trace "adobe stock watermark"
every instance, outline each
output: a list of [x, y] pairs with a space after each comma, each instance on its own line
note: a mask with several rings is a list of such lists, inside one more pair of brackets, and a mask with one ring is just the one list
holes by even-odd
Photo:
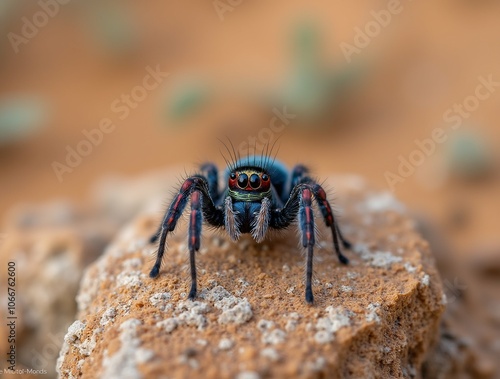
[[242, 4], [244, 0], [214, 0], [212, 3], [217, 14], [220, 20], [220, 21], [224, 21], [225, 17], [224, 14], [228, 12], [233, 12], [236, 8], [237, 7]]
[[[64, 174], [72, 173], [83, 161], [83, 158], [88, 156], [93, 152], [94, 148], [100, 145], [104, 141], [104, 136], [111, 133], [116, 129], [117, 125], [111, 117], [104, 117], [99, 122], [98, 127], [89, 130], [85, 129], [81, 131], [84, 137], [74, 147], [67, 145], [65, 150], [67, 152], [64, 163], [54, 161], [51, 166], [59, 182], [62, 183]], [[158, 64], [156, 68], [146, 67], [146, 74], [143, 78], [141, 84], [132, 88], [129, 93], [123, 93], [110, 103], [110, 110], [121, 122], [129, 116], [133, 109], [137, 108], [139, 104], [143, 102], [153, 90], [157, 89], [160, 85], [170, 74], [166, 72], [162, 72]]]
[[48, 24], [49, 20], [57, 16], [60, 11], [60, 6], [68, 4], [71, 0], [40, 0], [37, 2], [39, 9], [30, 17], [21, 17], [22, 26], [19, 34], [13, 32], [9, 32], [7, 36], [15, 53], [19, 53], [20, 49], [20, 45], [26, 45], [31, 40], [37, 36], [41, 28], [45, 27]]
[[[387, 171], [384, 173], [384, 177], [391, 191], [394, 192], [397, 184], [402, 183], [416, 172], [417, 168], [424, 164], [427, 158], [435, 153], [438, 145], [448, 141], [449, 135], [444, 128], [438, 127], [432, 130], [431, 137], [421, 140], [414, 140], [416, 147], [408, 156], [398, 155], [399, 162], [397, 172]], [[451, 131], [457, 130], [462, 126], [464, 119], [468, 119], [479, 107], [481, 102], [488, 100], [500, 85], [500, 82], [495, 82], [491, 74], [486, 78], [480, 75], [478, 78], [479, 83], [476, 87], [473, 95], [465, 97], [462, 102], [454, 104], [443, 113], [443, 120], [450, 125]]]
[[39, 371], [47, 369], [49, 366], [53, 367], [59, 355], [60, 350], [62, 345], [64, 341], [65, 334], [61, 332], [57, 334], [49, 333], [47, 340], [43, 347], [39, 350], [31, 349], [31, 367], [34, 369]]
[[238, 146], [238, 152], [240, 156], [249, 156], [250, 151], [255, 152], [259, 150], [263, 151], [265, 146], [273, 140], [276, 134], [282, 133], [285, 129], [296, 116], [297, 115], [287, 112], [286, 106], [283, 106], [281, 110], [273, 107], [273, 111], [274, 116], [270, 119], [268, 126], [260, 129], [256, 136], [248, 136], [246, 140], [241, 142]]
[[[369, 46], [373, 39], [379, 36], [382, 30], [389, 26], [392, 21], [394, 16], [399, 14], [403, 11], [404, 7], [401, 0], [389, 0], [386, 8], [378, 11], [373, 10], [369, 12], [373, 19], [365, 24], [363, 28], [358, 27], [354, 28], [355, 35], [353, 43], [341, 42], [340, 47], [346, 60], [350, 64], [353, 54], [360, 54], [362, 50]], [[410, 2], [413, 0], [405, 0]]]
[[455, 277], [452, 282], [446, 278], [443, 282], [445, 295], [446, 295], [447, 304], [450, 304], [463, 297], [463, 293], [468, 289], [468, 285], [464, 283], [460, 283], [459, 277]]

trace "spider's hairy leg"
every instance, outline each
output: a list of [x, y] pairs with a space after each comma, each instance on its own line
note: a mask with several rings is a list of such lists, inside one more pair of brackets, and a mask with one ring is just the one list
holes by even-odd
[[191, 287], [188, 298], [193, 300], [196, 296], [197, 290], [197, 278], [195, 260], [195, 254], [200, 248], [200, 244], [202, 225], [202, 203], [201, 192], [197, 190], [194, 190], [191, 195], [191, 209], [189, 229], [188, 242], [189, 251], [190, 257], [191, 279], [192, 280]]
[[342, 242], [343, 247], [347, 249], [351, 249], [352, 247], [352, 243], [345, 239], [338, 225], [338, 223], [335, 223], [335, 227], [341, 242]]
[[223, 215], [222, 210], [216, 207], [213, 202], [208, 193], [208, 186], [207, 179], [200, 175], [196, 175], [186, 179], [179, 190], [168, 209], [161, 224], [159, 231], [150, 240], [157, 240], [159, 237], [159, 246], [155, 263], [149, 274], [150, 277], [154, 278], [158, 276], [164, 254], [167, 235], [174, 230], [178, 221], [184, 210], [193, 190], [199, 190], [203, 201], [203, 211], [208, 216], [207, 220], [214, 226], [222, 226]]
[[180, 217], [187, 203], [194, 182], [194, 178], [188, 178], [183, 183], [178, 193], [173, 200], [165, 216], [157, 233], [151, 237], [151, 242], [156, 242], [159, 237], [160, 241], [155, 263], [149, 275], [152, 279], [158, 276], [164, 253], [165, 249], [166, 239], [168, 233], [174, 230], [178, 220]]
[[302, 244], [304, 248], [307, 248], [306, 273], [306, 281], [305, 298], [307, 302], [312, 304], [314, 300], [312, 289], [313, 261], [313, 251], [315, 243], [315, 231], [314, 218], [312, 206], [312, 197], [311, 190], [307, 187], [302, 189], [300, 198], [299, 213], [299, 222], [302, 239]]
[[343, 255], [340, 249], [339, 244], [339, 238], [342, 243], [344, 248], [350, 248], [351, 244], [346, 240], [344, 238], [341, 233], [337, 223], [330, 205], [327, 199], [326, 193], [320, 184], [316, 183], [315, 184], [311, 184], [311, 188], [317, 203], [322, 214], [326, 225], [331, 228], [333, 239], [334, 247], [338, 257], [339, 261], [344, 264], [348, 264], [349, 262], [348, 258]]
[[202, 164], [200, 168], [203, 175], [207, 178], [210, 196], [212, 197], [213, 201], [215, 201], [219, 198], [218, 179], [218, 170], [214, 163], [207, 162], [207, 163]]
[[269, 222], [269, 226], [274, 229], [282, 229], [288, 227], [299, 215], [299, 229], [301, 236], [301, 242], [303, 247], [307, 249], [306, 266], [306, 281], [305, 298], [306, 302], [312, 304], [314, 300], [312, 289], [313, 261], [313, 256], [315, 241], [315, 228], [312, 204], [312, 191], [309, 185], [305, 184], [298, 184], [293, 188], [287, 201], [283, 208], [279, 209], [274, 209], [271, 213], [271, 217]]

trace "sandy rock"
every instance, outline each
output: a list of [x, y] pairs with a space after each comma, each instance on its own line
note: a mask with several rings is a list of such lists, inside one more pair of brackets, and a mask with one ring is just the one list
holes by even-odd
[[[0, 245], [0, 263], [2, 268], [7, 268], [7, 262], [14, 262], [16, 266], [15, 300], [17, 362], [29, 369], [38, 370], [45, 370], [49, 377], [55, 377], [54, 365], [63, 341], [65, 332], [74, 319], [77, 308], [75, 299], [84, 268], [100, 254], [115, 231], [117, 227], [104, 222], [87, 223], [78, 218], [82, 215], [70, 203], [54, 203], [32, 208], [29, 212], [18, 209], [5, 230], [5, 237]], [[6, 296], [1, 296], [0, 317], [5, 320], [7, 311]], [[3, 357], [9, 346], [7, 339], [1, 338], [0, 343], [0, 351]], [[3, 322], [0, 326], [1, 335], [7, 335], [7, 325]], [[2, 281], [0, 288], [3, 293], [7, 293], [6, 282]]]
[[58, 361], [57, 370], [63, 378], [204, 378], [329, 377], [357, 378], [364, 377], [421, 377], [422, 364], [436, 338], [440, 317], [444, 307], [442, 285], [427, 244], [416, 231], [403, 206], [387, 194], [368, 189], [360, 178], [343, 177], [335, 179], [336, 196], [342, 209], [341, 225], [345, 235], [357, 245], [345, 254], [352, 260], [348, 266], [341, 266], [336, 259], [328, 232], [321, 226], [316, 253], [314, 288], [316, 305], [310, 306], [304, 302], [303, 258], [294, 229], [276, 235], [259, 245], [247, 238], [232, 244], [224, 235], [205, 230], [201, 250], [197, 258], [199, 274], [199, 296], [194, 302], [186, 299], [189, 286], [185, 225], [171, 238], [160, 276], [155, 281], [148, 277], [156, 247], [145, 242], [157, 226], [158, 216], [145, 213], [125, 228], [99, 259], [90, 266], [83, 278], [78, 297], [79, 316], [69, 329]]

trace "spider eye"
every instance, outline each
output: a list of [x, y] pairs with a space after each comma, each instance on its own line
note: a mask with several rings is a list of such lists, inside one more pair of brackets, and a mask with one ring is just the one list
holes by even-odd
[[267, 174], [263, 174], [262, 176], [262, 180], [264, 181], [268, 181], [269, 180], [269, 176]]
[[261, 183], [260, 184], [260, 179], [259, 175], [255, 174], [252, 174], [250, 177], [250, 186], [255, 189], [259, 188]]
[[236, 175], [234, 172], [230, 174], [230, 179], [234, 180], [235, 178], [236, 180]]
[[246, 188], [246, 187], [248, 183], [248, 177], [247, 175], [243, 173], [244, 174], [240, 174], [238, 178], [238, 186], [243, 189]]

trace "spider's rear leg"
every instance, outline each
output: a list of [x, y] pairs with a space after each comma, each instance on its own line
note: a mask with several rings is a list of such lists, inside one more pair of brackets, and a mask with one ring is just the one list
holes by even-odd
[[151, 278], [157, 277], [159, 273], [163, 257], [165, 250], [166, 240], [168, 233], [174, 230], [179, 219], [188, 201], [190, 192], [195, 182], [195, 178], [188, 178], [183, 184], [181, 188], [171, 204], [156, 234], [151, 237], [150, 241], [153, 243], [159, 239], [159, 246], [155, 263], [149, 274]]
[[195, 253], [200, 249], [200, 244], [202, 225], [202, 200], [200, 191], [194, 190], [191, 196], [191, 207], [190, 222], [189, 226], [188, 243], [190, 258], [191, 279], [192, 279], [191, 287], [188, 298], [193, 300], [196, 296], [197, 290], [197, 279], [195, 259]]
[[299, 222], [302, 238], [302, 243], [303, 247], [307, 248], [306, 273], [306, 281], [305, 298], [307, 302], [312, 304], [314, 300], [312, 289], [313, 261], [313, 251], [315, 243], [315, 237], [314, 218], [312, 206], [312, 199], [311, 190], [308, 188], [304, 188], [301, 193], [299, 209]]
[[214, 163], [207, 162], [207, 163], [202, 164], [200, 168], [203, 175], [207, 178], [209, 193], [213, 201], [217, 201], [219, 197], [218, 178], [218, 170]]
[[331, 228], [333, 239], [334, 247], [338, 257], [339, 261], [344, 264], [348, 264], [349, 262], [348, 258], [343, 255], [340, 249], [339, 244], [339, 239], [343, 246], [343, 247], [348, 249], [352, 247], [351, 243], [346, 240], [341, 233], [328, 200], [327, 201], [326, 193], [321, 185], [316, 183], [312, 185], [312, 190], [319, 207], [324, 219], [326, 225]]

